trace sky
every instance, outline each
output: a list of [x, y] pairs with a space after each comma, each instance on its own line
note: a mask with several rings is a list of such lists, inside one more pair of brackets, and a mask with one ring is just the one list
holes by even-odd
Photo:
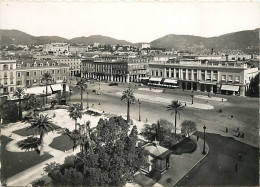
[[31, 2], [16, 2], [0, 1], [0, 29], [14, 29], [22, 31], [35, 36], [58, 36], [70, 39], [76, 37], [95, 35], [102, 35], [129, 41], [134, 43], [141, 42], [149, 42], [169, 34], [183, 34], [210, 37], [238, 31], [255, 29], [260, 27], [260, 3], [254, 2], [186, 2], [113, 2], [56, 2], [45, 1]]

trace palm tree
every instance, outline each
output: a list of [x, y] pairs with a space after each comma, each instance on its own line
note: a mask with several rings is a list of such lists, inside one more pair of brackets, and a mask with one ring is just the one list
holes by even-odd
[[69, 117], [73, 119], [74, 121], [75, 119], [75, 131], [77, 128], [77, 120], [78, 118], [82, 118], [82, 114], [81, 105], [77, 104], [73, 104], [72, 106], [71, 104], [68, 110], [69, 112]]
[[28, 98], [25, 104], [25, 109], [29, 111], [31, 111], [29, 110], [33, 111], [33, 114], [35, 117], [36, 113], [37, 112], [35, 112], [37, 108], [41, 108], [42, 107], [42, 103], [41, 98], [34, 95], [31, 95], [26, 98]]
[[83, 90], [84, 92], [87, 87], [86, 80], [84, 78], [80, 78], [82, 79], [77, 80], [77, 82], [76, 86], [80, 89], [81, 93], [80, 92], [81, 98], [81, 108], [83, 111]]
[[56, 129], [56, 126], [54, 124], [46, 114], [45, 116], [41, 114], [40, 115], [36, 117], [31, 120], [30, 119], [31, 126], [27, 128], [27, 130], [31, 129], [33, 130], [35, 135], [38, 134], [40, 135], [39, 144], [41, 144], [40, 149], [40, 155], [42, 155], [44, 154], [43, 149], [43, 138], [44, 134], [48, 133], [50, 130], [52, 131]]
[[17, 97], [18, 97], [19, 103], [19, 111], [18, 112], [19, 120], [22, 120], [22, 109], [21, 102], [22, 96], [26, 95], [25, 94], [24, 89], [20, 87], [18, 87], [13, 95]]
[[47, 72], [43, 74], [42, 80], [44, 80], [46, 84], [45, 83], [46, 87], [46, 105], [47, 103], [47, 93], [48, 95], [47, 91], [47, 87], [49, 80], [51, 80], [52, 77], [50, 73], [48, 72]]
[[182, 106], [182, 104], [177, 100], [173, 100], [171, 104], [167, 106], [167, 111], [172, 111], [171, 115], [175, 114], [175, 133], [176, 135], [176, 130], [177, 118], [178, 113], [180, 117], [180, 111], [183, 110], [184, 106]]
[[127, 121], [129, 124], [130, 120], [130, 104], [133, 104], [135, 101], [135, 97], [132, 89], [130, 87], [125, 91], [123, 91], [123, 94], [121, 98], [121, 101], [123, 101], [127, 103]]

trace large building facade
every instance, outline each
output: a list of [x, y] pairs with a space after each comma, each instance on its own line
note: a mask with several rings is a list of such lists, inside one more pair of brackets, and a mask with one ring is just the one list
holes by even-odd
[[258, 68], [249, 68], [246, 62], [233, 61], [219, 60], [208, 60], [186, 59], [173, 59], [165, 62], [153, 61], [149, 62], [149, 67], [150, 75], [154, 80], [158, 82], [158, 84], [162, 83], [163, 79], [170, 79], [175, 81], [179, 88], [183, 89], [194, 90], [198, 90], [208, 92], [220, 93], [235, 94], [239, 94], [245, 96], [251, 78], [255, 76], [258, 72]]
[[53, 79], [49, 82], [53, 84], [61, 81], [66, 82], [69, 75], [69, 66], [62, 64], [59, 63], [55, 61], [49, 60], [19, 60], [18, 62], [17, 60], [16, 77], [16, 85], [29, 88], [28, 87], [44, 85], [46, 83], [42, 80], [43, 74], [47, 72], [51, 74], [52, 78]]
[[113, 57], [110, 57], [106, 58], [96, 58], [92, 60], [82, 60], [81, 72], [81, 76], [87, 78], [91, 78], [101, 80], [113, 81], [118, 82], [137, 82], [139, 78], [148, 76], [149, 73], [148, 68], [148, 60], [142, 59], [117, 59]]
[[4, 94], [5, 95], [14, 93], [14, 92], [16, 89], [16, 60], [1, 60], [0, 63], [0, 94]]

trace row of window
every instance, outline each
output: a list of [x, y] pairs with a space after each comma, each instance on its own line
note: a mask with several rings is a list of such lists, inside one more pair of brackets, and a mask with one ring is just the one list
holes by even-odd
[[3, 70], [7, 70], [12, 69], [14, 68], [14, 64], [5, 64], [1, 67], [3, 67]]
[[[44, 63], [42, 63], [39, 64], [35, 63], [31, 66], [30, 62], [29, 64], [28, 62], [26, 66], [29, 67], [37, 67], [39, 65], [41, 67], [45, 66], [42, 64]], [[52, 63], [52, 66], [60, 65], [58, 63]], [[21, 64], [17, 64], [17, 68], [20, 68], [21, 66]], [[46, 66], [49, 66], [49, 64], [50, 63], [46, 62]]]
[[[37, 71], [33, 71], [35, 72], [26, 72], [26, 76], [37, 76], [38, 72], [37, 74]], [[17, 77], [20, 78], [21, 76], [21, 72], [17, 72]], [[60, 75], [60, 70], [56, 70], [58, 75], [59, 73]], [[51, 74], [55, 74], [55, 70], [50, 71], [53, 73]], [[40, 71], [40, 75], [43, 75], [43, 71]], [[65, 68], [63, 71], [64, 75], [66, 72]], [[47, 72], [49, 73], [48, 69]]]
[[[14, 84], [14, 79], [12, 78], [11, 77], [9, 82], [8, 84], [8, 79], [3, 79], [3, 85]], [[0, 79], [0, 83], [1, 85], [1, 81]]]
[[[34, 84], [41, 83], [42, 84], [45, 82], [41, 79], [34, 79], [30, 80], [26, 80], [26, 85], [29, 85], [33, 83]], [[62, 77], [57, 77], [57, 80], [63, 80], [65, 81], [66, 80], [66, 76], [63, 76], [63, 79], [60, 78]], [[20, 85], [22, 85], [22, 81], [20, 80], [18, 80], [17, 83], [18, 87]], [[53, 76], [52, 81], [55, 82], [55, 78]]]
[[[240, 81], [240, 76], [236, 76], [230, 75], [226, 76], [228, 75], [222, 75], [222, 76], [221, 80], [227, 82], [231, 82], [236, 81], [234, 82], [239, 83]], [[235, 80], [234, 78], [235, 76]]]

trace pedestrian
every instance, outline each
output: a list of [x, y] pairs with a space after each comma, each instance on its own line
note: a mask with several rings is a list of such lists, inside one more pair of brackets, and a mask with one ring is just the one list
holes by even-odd
[[222, 97], [222, 101], [223, 103], [223, 99]]
[[146, 117], [146, 122], [148, 122], [148, 119]]
[[226, 133], [228, 133], [228, 128], [226, 126]]
[[240, 153], [238, 154], [239, 160], [242, 160], [242, 154]]
[[235, 171], [237, 172], [238, 171], [238, 167], [236, 163], [235, 165]]
[[199, 139], [199, 138], [198, 134], [197, 137], [197, 143]]
[[240, 137], [241, 133], [239, 131], [238, 133], [238, 137]]
[[231, 115], [231, 118], [233, 118], [233, 115]]
[[185, 101], [185, 105], [186, 107], [186, 103]]

